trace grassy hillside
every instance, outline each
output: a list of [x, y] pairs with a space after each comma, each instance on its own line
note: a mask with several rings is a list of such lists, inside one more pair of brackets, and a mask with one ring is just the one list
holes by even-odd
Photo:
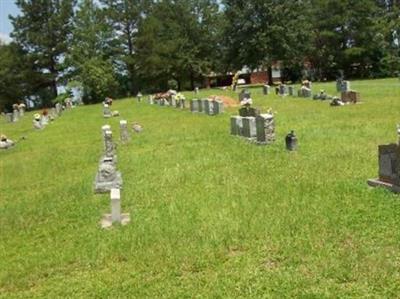
[[[313, 298], [396, 298], [400, 292], [400, 197], [384, 190], [368, 188], [366, 180], [377, 176], [377, 145], [397, 142], [396, 125], [400, 120], [400, 82], [396, 79], [351, 82], [352, 88], [361, 92], [363, 104], [333, 108], [326, 102], [287, 97], [282, 99], [274, 95], [262, 96], [261, 88], [251, 89], [256, 106], [276, 110], [277, 140], [273, 146], [260, 147], [229, 135], [229, 115], [236, 113], [237, 108], [228, 109], [227, 113], [214, 117], [177, 110], [169, 107], [152, 106], [129, 99], [115, 101], [112, 108], [120, 111], [121, 118], [103, 119], [101, 105], [85, 106], [68, 111], [43, 131], [33, 131], [29, 112], [21, 122], [13, 124], [0, 120], [0, 130], [14, 140], [23, 135], [28, 136], [13, 149], [0, 152], [0, 298], [253, 298], [281, 298], [290, 297]], [[109, 211], [109, 198], [105, 195], [93, 195], [92, 186], [102, 149], [101, 125], [108, 123], [112, 126], [116, 141], [119, 134], [118, 123], [120, 119], [140, 122], [144, 128], [143, 133], [134, 135], [131, 142], [118, 148], [118, 167], [123, 176], [122, 211], [131, 213], [132, 222], [127, 226], [102, 231], [99, 225], [102, 214]], [[290, 153], [284, 149], [284, 137], [293, 128], [299, 137], [299, 151]], [[335, 94], [335, 83], [313, 85], [314, 92], [324, 87], [330, 94]], [[230, 91], [209, 90], [199, 95], [222, 94], [238, 98]]]

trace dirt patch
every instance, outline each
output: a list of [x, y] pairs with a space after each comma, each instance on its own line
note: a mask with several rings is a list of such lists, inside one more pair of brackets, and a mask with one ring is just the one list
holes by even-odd
[[240, 106], [240, 102], [239, 104], [238, 100], [234, 100], [233, 98], [227, 96], [217, 95], [212, 95], [208, 97], [212, 99], [216, 98], [221, 99], [219, 100], [223, 101], [225, 107], [236, 107]]

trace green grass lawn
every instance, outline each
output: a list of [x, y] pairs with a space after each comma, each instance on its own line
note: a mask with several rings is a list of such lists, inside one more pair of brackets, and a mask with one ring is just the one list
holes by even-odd
[[[223, 114], [213, 117], [167, 107], [154, 106], [128, 99], [115, 101], [112, 108], [121, 112], [121, 118], [103, 119], [101, 105], [84, 106], [68, 111], [42, 131], [33, 131], [30, 112], [20, 122], [12, 124], [0, 119], [0, 130], [12, 139], [28, 136], [14, 148], [0, 153], [0, 298], [289, 298], [398, 298], [400, 291], [400, 196], [381, 189], [370, 189], [365, 180], [378, 176], [377, 145], [397, 142], [396, 125], [400, 120], [400, 82], [396, 79], [351, 82], [352, 88], [361, 92], [362, 104], [331, 108], [327, 102], [287, 97], [282, 99], [274, 95], [263, 96], [261, 87], [252, 89], [255, 106], [276, 110], [277, 140], [275, 144], [265, 147], [253, 145], [240, 138], [229, 136], [229, 115], [236, 114], [237, 108], [231, 108]], [[102, 231], [99, 224], [102, 214], [110, 211], [108, 195], [94, 195], [92, 187], [102, 149], [101, 126], [107, 123], [112, 126], [115, 140], [119, 137], [119, 119], [140, 122], [144, 128], [143, 133], [134, 135], [130, 144], [118, 146], [118, 167], [123, 176], [122, 210], [131, 214], [131, 224]], [[287, 152], [284, 147], [284, 137], [293, 128], [299, 137], [299, 151]], [[314, 93], [322, 87], [335, 96], [335, 82], [313, 85]], [[237, 98], [231, 91], [208, 90], [199, 95], [222, 94]]]

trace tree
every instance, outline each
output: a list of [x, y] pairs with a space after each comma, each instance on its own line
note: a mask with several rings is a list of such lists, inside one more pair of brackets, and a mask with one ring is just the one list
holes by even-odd
[[105, 97], [114, 96], [118, 87], [118, 85], [114, 75], [113, 68], [112, 64], [108, 61], [103, 60], [95, 57], [85, 62], [82, 68], [81, 79], [83, 86], [83, 99], [84, 103], [97, 103], [102, 101]]
[[226, 27], [224, 36], [227, 47], [226, 57], [227, 63], [231, 68], [240, 69], [245, 65], [253, 69], [263, 66], [267, 66], [276, 61], [280, 61], [286, 66], [301, 65], [312, 44], [311, 25], [309, 21], [310, 17], [310, 0], [252, 0], [248, 1], [230, 0], [224, 0], [225, 16], [228, 21]]
[[195, 79], [211, 70], [216, 58], [218, 23], [218, 6], [215, 0], [166, 0], [154, 4], [149, 14], [140, 26], [136, 42], [137, 52], [135, 53], [139, 76], [148, 82], [157, 82], [158, 86], [165, 88], [169, 79], [175, 79], [178, 83], [178, 89], [182, 88], [188, 78], [190, 87], [194, 88]]
[[105, 12], [98, 7], [94, 0], [82, 0], [79, 4], [76, 14], [73, 21], [74, 28], [72, 31], [72, 36], [69, 50], [66, 56], [65, 64], [68, 65], [68, 78], [82, 82], [82, 86], [84, 94], [84, 101], [92, 103], [102, 101], [105, 96], [115, 95], [117, 88], [115, 80], [113, 64], [112, 65], [113, 55], [112, 39], [113, 33], [112, 29], [105, 21]]
[[136, 78], [136, 64], [134, 56], [135, 52], [135, 46], [138, 29], [141, 20], [146, 13], [146, 9], [149, 4], [144, 0], [100, 0], [103, 5], [107, 23], [113, 29], [114, 33], [113, 46], [115, 58], [120, 60], [124, 65], [124, 70], [127, 72], [129, 85], [128, 88], [131, 93], [138, 89], [138, 86], [135, 87], [133, 83]]
[[32, 62], [24, 50], [18, 45], [14, 43], [7, 45], [0, 44], [0, 110], [6, 109], [10, 110], [12, 104], [19, 102], [25, 102], [25, 99], [41, 89], [46, 82], [46, 75], [39, 72], [34, 71]]
[[16, 5], [20, 8], [21, 14], [15, 17], [10, 17], [14, 26], [14, 30], [11, 35], [16, 41], [32, 58], [36, 65], [36, 67], [49, 74], [47, 85], [51, 88], [53, 97], [57, 97], [57, 82], [62, 76], [64, 69], [62, 62], [68, 49], [68, 39], [71, 33], [72, 27], [72, 19], [75, 0], [16, 0]]

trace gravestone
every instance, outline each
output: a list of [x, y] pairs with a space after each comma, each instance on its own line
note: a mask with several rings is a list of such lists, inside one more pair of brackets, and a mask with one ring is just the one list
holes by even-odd
[[115, 152], [115, 146], [112, 140], [112, 131], [110, 130], [106, 130], [104, 133], [104, 137], [105, 151], [104, 153], [105, 157], [114, 158], [116, 153]]
[[22, 103], [18, 105], [18, 108], [20, 117], [23, 117], [24, 116], [25, 108], [26, 110], [26, 105]]
[[312, 97], [312, 93], [311, 89], [305, 86], [302, 86], [298, 92], [298, 96], [301, 97], [307, 98]]
[[268, 114], [261, 114], [256, 117], [256, 131], [257, 143], [263, 145], [272, 144], [275, 140], [275, 128], [274, 115], [270, 113], [266, 113]]
[[206, 99], [203, 102], [203, 112], [208, 115], [210, 115], [210, 100]]
[[295, 87], [291, 86], [288, 86], [288, 92], [290, 96], [295, 96], [296, 94]]
[[48, 125], [49, 119], [47, 115], [48, 114], [44, 115], [42, 113], [40, 121], [42, 126], [43, 127], [47, 125]]
[[230, 121], [231, 119], [231, 135], [235, 135], [240, 136], [242, 135], [242, 130], [243, 126], [242, 117], [240, 116], [231, 116]]
[[130, 214], [128, 213], [121, 213], [121, 200], [120, 189], [116, 188], [112, 188], [110, 191], [111, 210], [111, 214], [105, 214], [101, 222], [101, 227], [103, 228], [107, 228], [111, 227], [114, 223], [118, 223], [122, 225], [127, 225], [130, 221]]
[[288, 89], [287, 85], [283, 84], [280, 84], [279, 87], [279, 95], [282, 96], [286, 96], [288, 93]]
[[246, 90], [247, 89], [242, 89], [240, 93], [239, 94], [239, 102], [244, 101], [242, 100], [247, 99], [251, 98], [251, 94], [250, 91]]
[[194, 91], [195, 95], [199, 94], [199, 87], [195, 87]]
[[360, 100], [360, 93], [355, 91], [343, 91], [341, 94], [341, 101], [345, 103], [352, 103], [354, 104], [359, 102]]
[[116, 170], [116, 166], [112, 159], [112, 158], [105, 157], [101, 162], [99, 166], [98, 171], [95, 178], [94, 187], [94, 193], [105, 193], [109, 192], [112, 188], [122, 189], [122, 180], [121, 173]]
[[148, 99], [148, 103], [151, 105], [155, 104], [154, 103], [154, 99], [153, 95], [149, 95]]
[[190, 111], [194, 113], [199, 112], [199, 100], [197, 99], [193, 99], [192, 101], [191, 99], [190, 106]]
[[378, 148], [379, 177], [376, 179], [371, 179], [367, 181], [368, 185], [375, 187], [379, 186], [384, 187], [394, 192], [399, 193], [400, 191], [400, 146], [396, 144], [390, 144], [386, 145], [380, 145]]
[[200, 99], [199, 102], [198, 111], [200, 112], [204, 112], [204, 108], [203, 110], [204, 106], [204, 99]]
[[224, 105], [222, 101], [220, 100], [214, 100], [213, 103], [214, 108], [213, 108], [215, 116], [216, 115], [224, 112]]
[[179, 103], [179, 108], [184, 109], [186, 108], [186, 100], [184, 99], [180, 99], [178, 103]]
[[57, 115], [60, 116], [61, 116], [62, 112], [62, 105], [60, 103], [56, 103], [55, 107], [56, 109]]
[[263, 94], [266, 95], [270, 94], [270, 86], [266, 84], [264, 85], [263, 86]]
[[112, 113], [110, 108], [108, 104], [104, 104], [103, 107], [103, 114], [104, 118], [107, 118], [112, 117]]
[[125, 143], [129, 142], [130, 138], [129, 132], [128, 129], [127, 121], [125, 120], [120, 120], [120, 138], [122, 143]]
[[13, 122], [17, 122], [19, 119], [19, 111], [18, 109], [14, 109], [13, 111], [13, 115], [12, 119], [13, 117]]
[[243, 126], [242, 133], [243, 131], [243, 136], [249, 138], [253, 138], [257, 136], [256, 127], [256, 118], [254, 117], [243, 117], [242, 120]]
[[176, 99], [174, 95], [172, 95], [171, 98], [171, 106], [174, 107], [178, 107], [177, 104], [177, 103]]
[[340, 90], [337, 91], [343, 92], [347, 92], [351, 90], [350, 87], [350, 81], [348, 81], [342, 80], [340, 83]]
[[239, 115], [243, 117], [255, 117], [260, 113], [258, 109], [253, 108], [253, 107], [246, 106], [239, 109]]

